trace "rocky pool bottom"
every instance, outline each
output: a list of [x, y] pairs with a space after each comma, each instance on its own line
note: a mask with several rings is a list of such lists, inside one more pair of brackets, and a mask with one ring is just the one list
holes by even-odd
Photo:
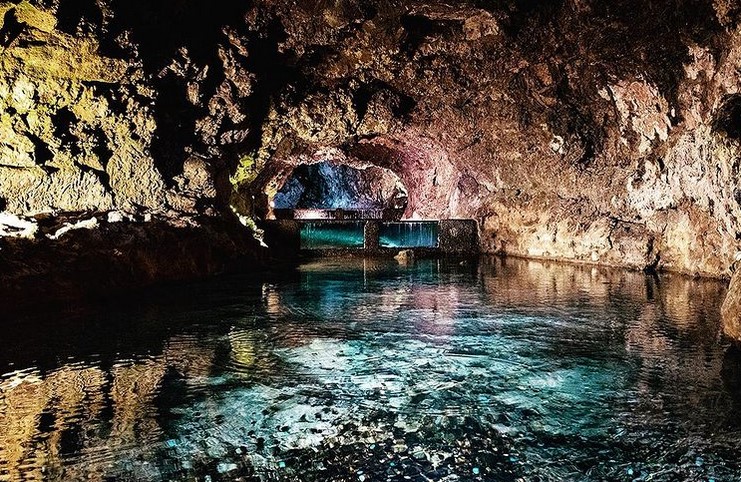
[[4, 321], [0, 355], [0, 481], [34, 480], [143, 481], [191, 480], [411, 481], [741, 480], [741, 356], [719, 338], [719, 311], [725, 290], [722, 283], [669, 276], [651, 277], [635, 272], [486, 257], [479, 262], [426, 260], [400, 265], [394, 261], [344, 260], [307, 263], [291, 273], [262, 280], [247, 275], [163, 290], [100, 311], [71, 309]]

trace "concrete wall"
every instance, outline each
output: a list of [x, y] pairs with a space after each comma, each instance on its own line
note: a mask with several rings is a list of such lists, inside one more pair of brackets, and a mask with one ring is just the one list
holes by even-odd
[[282, 256], [290, 257], [295, 256], [299, 253], [301, 248], [300, 241], [300, 223], [292, 220], [277, 220], [265, 223], [264, 227], [265, 233], [265, 241], [269, 248]]
[[479, 232], [477, 222], [473, 220], [457, 219], [452, 219], [448, 220], [439, 220], [439, 249], [445, 253], [475, 253], [479, 251]]
[[380, 222], [371, 220], [366, 222], [364, 228], [364, 249], [372, 251], [380, 249]]

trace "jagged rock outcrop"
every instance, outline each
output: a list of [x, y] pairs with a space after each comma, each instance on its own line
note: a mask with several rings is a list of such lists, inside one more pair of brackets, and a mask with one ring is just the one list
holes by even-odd
[[[356, 166], [377, 166], [397, 174], [408, 191], [407, 217], [465, 217], [479, 220], [483, 251], [727, 277], [741, 240], [741, 76], [741, 8], [725, 0], [592, 0], [461, 2], [372, 0], [224, 2], [216, 7], [209, 1], [27, 0], [0, 4], [0, 108], [0, 209], [25, 221], [73, 212], [124, 212], [124, 219], [165, 219], [167, 223], [196, 226], [221, 217], [231, 221], [230, 203], [249, 213], [268, 213], [270, 202], [295, 166], [329, 160]], [[243, 160], [247, 172], [238, 198], [233, 198], [229, 177]]]
[[133, 290], [144, 290], [155, 284], [191, 281], [236, 270], [254, 270], [269, 265], [274, 267], [282, 261], [269, 259], [257, 242], [231, 223], [214, 221], [196, 226], [175, 226], [165, 218], [154, 219], [147, 222], [99, 220], [95, 217], [60, 227], [49, 220], [43, 221], [41, 230], [56, 233], [67, 230], [64, 234], [50, 237], [42, 235], [38, 240], [23, 239], [4, 245], [0, 253], [0, 297], [5, 315], [36, 309], [42, 299], [44, 306], [61, 304], [68, 306], [71, 300], [105, 301], [119, 300]]
[[148, 107], [133, 94], [142, 74], [136, 66], [124, 60], [110, 58], [100, 54], [97, 39], [74, 36], [58, 31], [56, 17], [25, 2], [0, 5], [4, 41], [2, 45], [0, 87], [0, 197], [4, 199], [6, 210], [20, 214], [34, 214], [57, 211], [113, 210], [118, 207], [131, 209], [137, 206], [156, 209], [164, 205], [164, 182], [148, 152], [156, 123]]

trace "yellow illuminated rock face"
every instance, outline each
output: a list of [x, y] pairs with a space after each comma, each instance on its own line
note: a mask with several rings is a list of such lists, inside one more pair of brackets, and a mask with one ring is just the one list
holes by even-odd
[[56, 19], [52, 13], [36, 9], [28, 1], [17, 4], [1, 4], [0, 9], [6, 22], [12, 21], [19, 25], [17, 37], [9, 39], [0, 56], [0, 112], [0, 196], [6, 200], [6, 210], [19, 214], [67, 211], [97, 211], [138, 206], [157, 208], [164, 204], [164, 184], [148, 152], [156, 122], [146, 107], [131, 97], [115, 108], [101, 92], [108, 86], [115, 89], [133, 85], [143, 75], [136, 65], [124, 60], [109, 58], [100, 54], [97, 39], [67, 35], [56, 29]]

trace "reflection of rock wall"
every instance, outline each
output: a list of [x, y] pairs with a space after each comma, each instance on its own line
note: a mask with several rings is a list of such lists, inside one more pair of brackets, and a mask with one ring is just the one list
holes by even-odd
[[[159, 444], [162, 432], [156, 403], [166, 371], [172, 370], [187, 381], [200, 385], [213, 366], [214, 348], [200, 344], [193, 337], [179, 336], [172, 339], [161, 357], [117, 364], [109, 370], [82, 364], [71, 364], [48, 374], [35, 372], [19, 373], [0, 382], [0, 481], [55, 478], [98, 481], [108, 480], [114, 455], [119, 457], [128, 452], [139, 452], [150, 444]], [[87, 454], [80, 459], [61, 459], [68, 454], [62, 453], [63, 446]]]
[[483, 278], [486, 293], [493, 294], [487, 301], [501, 305], [526, 306], [539, 306], [546, 300], [578, 301], [588, 298], [584, 293], [589, 293], [588, 300], [595, 305], [602, 304], [609, 297], [611, 284], [633, 291], [639, 297], [646, 278], [644, 274], [591, 267], [576, 266], [570, 269], [565, 269], [557, 263], [516, 259], [489, 259], [484, 265], [484, 269], [492, 270], [497, 276]]
[[484, 272], [489, 271], [497, 275], [482, 277], [487, 293], [495, 295], [488, 299], [489, 303], [519, 306], [542, 305], [545, 300], [584, 304], [585, 312], [596, 307], [607, 307], [624, 312], [621, 316], [631, 320], [634, 315], [638, 318], [641, 311], [654, 309], [678, 324], [677, 330], [690, 329], [717, 331], [718, 312], [725, 295], [724, 283], [713, 280], [696, 279], [680, 275], [665, 274], [655, 277], [637, 272], [591, 266], [565, 266], [559, 263], [510, 258], [485, 258], [481, 265]]
[[114, 409], [114, 414], [112, 424], [111, 439], [115, 444], [130, 445], [141, 445], [158, 440], [161, 433], [157, 420], [157, 412], [152, 407], [160, 382], [166, 371], [166, 366], [160, 361], [144, 361], [139, 363], [113, 367], [112, 372], [113, 380], [111, 390], [111, 397]]
[[[33, 441], [37, 434], [40, 416], [49, 400], [48, 387], [32, 375], [25, 380], [11, 380], [3, 383], [0, 400], [0, 440], [0, 472], [7, 481], [20, 480], [20, 467], [34, 452]], [[40, 466], [37, 471], [37, 478], [42, 479]]]
[[[725, 293], [724, 287], [718, 282], [702, 282], [679, 276], [665, 276], [652, 286], [647, 286], [647, 303], [638, 305], [638, 316], [628, 324], [626, 336], [626, 349], [640, 360], [641, 365], [639, 390], [643, 396], [643, 402], [654, 405], [661, 412], [661, 403], [670, 404], [678, 400], [687, 401], [700, 407], [715, 402], [701, 397], [708, 397], [708, 388], [718, 382], [718, 375], [721, 371], [722, 359], [717, 357], [708, 357], [708, 353], [717, 350], [719, 309]], [[650, 381], [657, 378], [657, 373], [676, 381], [676, 385], [681, 388], [681, 393], [671, 394], [676, 399], [656, 400], [655, 391], [664, 387], [653, 386]]]
[[[666, 274], [656, 278], [628, 271], [576, 266], [567, 269], [557, 263], [548, 263], [511, 259], [495, 259], [482, 267], [483, 273], [492, 272], [497, 276], [482, 276], [488, 302], [495, 305], [517, 308], [541, 309], [545, 305], [557, 310], [559, 306], [578, 306], [582, 316], [589, 318], [591, 313], [614, 318], [621, 331], [611, 334], [624, 340], [625, 349], [641, 365], [636, 374], [639, 403], [657, 407], [657, 417], [662, 417], [661, 404], [688, 400], [702, 407], [713, 401], [698, 398], [708, 395], [708, 386], [718, 383], [723, 360], [719, 357], [709, 357], [708, 354], [717, 351], [719, 310], [725, 295], [724, 284], [719, 281], [694, 279], [683, 276]], [[667, 387], [654, 386], [651, 381], [665, 378], [667, 373], [671, 373], [682, 393], [670, 393], [666, 400], [657, 399], [656, 391], [668, 391]], [[604, 336], [594, 332], [591, 336]]]
[[[20, 480], [22, 474], [24, 480], [29, 478], [29, 469], [41, 480], [48, 476], [57, 477], [61, 475], [59, 458], [64, 432], [77, 425], [91, 423], [98, 419], [106, 406], [103, 389], [108, 385], [105, 375], [100, 369], [80, 366], [71, 366], [63, 368], [44, 377], [37, 373], [20, 373], [0, 384], [0, 471], [0, 480]], [[81, 447], [90, 447], [101, 443], [87, 432], [80, 432], [76, 441]], [[91, 480], [103, 480], [101, 472]]]

